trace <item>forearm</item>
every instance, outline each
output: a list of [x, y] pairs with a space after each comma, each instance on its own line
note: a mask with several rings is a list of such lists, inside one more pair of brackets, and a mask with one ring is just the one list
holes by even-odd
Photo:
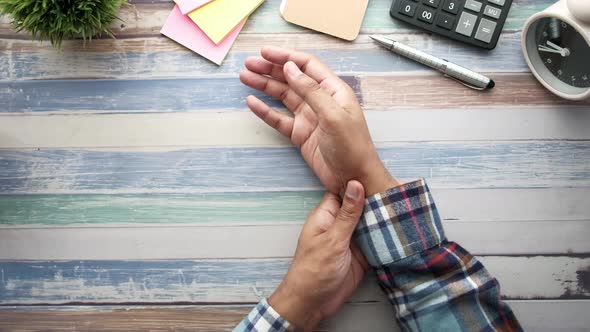
[[397, 318], [401, 326], [407, 331], [430, 330], [476, 331], [489, 329], [517, 331], [521, 329], [511, 310], [501, 301], [499, 284], [475, 258], [457, 244], [446, 240], [437, 210], [426, 184], [422, 179], [389, 190], [384, 193], [372, 196], [367, 199], [365, 212], [356, 232], [357, 242], [376, 272], [379, 284], [387, 294], [390, 301], [396, 308]]

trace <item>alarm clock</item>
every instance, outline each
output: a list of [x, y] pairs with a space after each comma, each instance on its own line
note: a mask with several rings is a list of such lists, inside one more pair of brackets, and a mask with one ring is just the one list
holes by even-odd
[[590, 97], [590, 0], [561, 0], [545, 10], [534, 15], [527, 21], [524, 27], [522, 37], [522, 47], [527, 64], [537, 79], [549, 90], [560, 97], [571, 100], [581, 100]]

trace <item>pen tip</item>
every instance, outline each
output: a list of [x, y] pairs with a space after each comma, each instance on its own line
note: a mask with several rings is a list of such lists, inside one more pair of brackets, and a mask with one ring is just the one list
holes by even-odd
[[491, 89], [495, 87], [495, 83], [494, 81], [490, 79], [490, 81], [487, 86], [487, 89]]
[[373, 35], [368, 36], [375, 41], [385, 46], [390, 47], [393, 42], [393, 40], [379, 36]]

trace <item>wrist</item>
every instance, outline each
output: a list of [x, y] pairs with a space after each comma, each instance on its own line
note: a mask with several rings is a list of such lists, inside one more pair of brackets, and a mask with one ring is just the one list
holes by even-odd
[[371, 162], [367, 163], [367, 168], [363, 175], [359, 180], [363, 185], [365, 189], [366, 198], [367, 197], [374, 195], [378, 193], [384, 192], [389, 189], [399, 186], [401, 183], [391, 175], [380, 159], [378, 157]]
[[286, 320], [296, 328], [296, 330], [307, 330], [311, 322], [315, 321], [314, 317], [316, 313], [311, 303], [307, 303], [301, 296], [282, 283], [273, 293], [269, 298], [268, 301], [271, 307]]

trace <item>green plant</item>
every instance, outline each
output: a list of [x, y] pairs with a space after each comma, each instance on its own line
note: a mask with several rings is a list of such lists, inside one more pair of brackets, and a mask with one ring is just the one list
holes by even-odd
[[62, 39], [80, 38], [88, 40], [105, 32], [108, 36], [115, 37], [108, 26], [117, 18], [118, 7], [128, 2], [125, 0], [0, 0], [0, 15], [11, 15], [13, 28], [18, 31], [25, 31], [31, 34], [34, 40], [49, 40], [54, 47], [61, 49]]

